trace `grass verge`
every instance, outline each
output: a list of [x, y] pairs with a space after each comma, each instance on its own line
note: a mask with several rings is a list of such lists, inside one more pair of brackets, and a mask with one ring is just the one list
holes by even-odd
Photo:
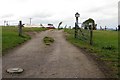
[[25, 28], [24, 26], [23, 30], [23, 34], [21, 35], [24, 35], [20, 37], [19, 35], [18, 37], [18, 28], [13, 26], [11, 26], [7, 27], [9, 26], [5, 27], [3, 25], [2, 30], [2, 52], [4, 56], [4, 53], [10, 49], [15, 47], [21, 44], [30, 39], [32, 38], [28, 35], [24, 33], [27, 32], [31, 32], [35, 31], [36, 32], [44, 31], [47, 29], [45, 28]]
[[116, 77], [119, 75], [118, 71], [118, 67], [120, 67], [119, 63], [118, 65], [118, 60], [120, 60], [120, 58], [118, 56], [118, 32], [116, 31], [93, 31], [93, 40], [94, 44], [92, 46], [90, 45], [86, 42], [79, 39], [75, 39], [74, 36], [74, 30], [72, 29], [73, 30], [67, 29], [63, 30], [67, 33], [66, 38], [68, 41], [84, 50], [87, 52], [89, 52], [91, 54], [99, 57], [99, 61], [100, 60], [106, 63], [107, 67], [108, 67], [112, 70], [113, 74], [113, 75], [111, 76]]

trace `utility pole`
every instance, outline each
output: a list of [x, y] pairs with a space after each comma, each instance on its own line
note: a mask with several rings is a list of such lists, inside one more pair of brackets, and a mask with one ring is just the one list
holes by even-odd
[[6, 26], [8, 26], [9, 25], [7, 20], [6, 22]]
[[105, 25], [105, 32], [107, 28]]
[[4, 19], [4, 26], [6, 26], [6, 21]]
[[30, 20], [30, 26], [31, 24], [31, 19], [33, 18], [29, 18]]

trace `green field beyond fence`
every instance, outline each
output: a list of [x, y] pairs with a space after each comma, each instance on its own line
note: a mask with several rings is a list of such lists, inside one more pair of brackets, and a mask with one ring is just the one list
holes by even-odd
[[118, 55], [118, 32], [116, 31], [106, 31], [94, 30], [93, 33], [93, 44], [92, 46], [88, 43], [85, 41], [78, 38], [79, 39], [75, 39], [74, 36], [74, 30], [72, 29], [73, 30], [69, 29], [65, 29], [65, 32], [67, 32], [67, 36], [66, 36], [68, 41], [69, 41], [75, 45], [81, 48], [86, 49], [86, 51], [87, 51], [93, 54], [94, 55], [95, 55], [99, 56], [101, 60], [105, 61], [108, 66], [112, 69], [116, 76], [117, 74], [118, 76], [118, 67], [120, 67], [120, 65], [118, 63], [118, 58], [119, 60]]
[[22, 37], [18, 36], [18, 28], [13, 26], [14, 27], [11, 26], [7, 27], [2, 27], [2, 52], [8, 51], [7, 50], [12, 48], [30, 39], [30, 36], [24, 33], [29, 32], [35, 32], [33, 31], [38, 32], [46, 30], [46, 28], [25, 28], [24, 26], [23, 31], [23, 36]]
[[90, 30], [86, 30], [81, 28], [81, 29], [82, 30], [78, 29], [78, 37], [79, 39], [84, 41], [88, 43], [90, 43]]

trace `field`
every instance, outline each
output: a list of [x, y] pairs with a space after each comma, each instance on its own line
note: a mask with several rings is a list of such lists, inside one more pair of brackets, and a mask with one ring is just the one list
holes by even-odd
[[30, 39], [31, 37], [28, 35], [24, 33], [28, 32], [32, 32], [34, 31], [38, 32], [46, 30], [46, 28], [23, 28], [23, 36], [22, 37], [18, 36], [18, 28], [13, 26], [9, 27], [2, 27], [2, 51], [3, 53], [9, 49], [10, 49], [17, 46], [18, 45]]
[[83, 49], [88, 52], [89, 52], [93, 55], [94, 55], [98, 56], [100, 60], [104, 61], [107, 65], [109, 67], [113, 70], [114, 75], [117, 76], [119, 74], [118, 71], [118, 67], [120, 67], [120, 65], [118, 63], [118, 58], [119, 60], [118, 55], [118, 32], [116, 31], [101, 31], [97, 30], [93, 31], [93, 44], [92, 46], [88, 43], [79, 39], [75, 39], [74, 36], [74, 30], [67, 29], [63, 30], [68, 33], [67, 34], [66, 36], [68, 41], [69, 41], [73, 44], [81, 48], [82, 49]]

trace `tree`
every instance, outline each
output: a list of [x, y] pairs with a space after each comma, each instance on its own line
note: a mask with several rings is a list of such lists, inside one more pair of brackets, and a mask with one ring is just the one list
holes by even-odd
[[107, 29], [106, 25], [105, 27], [105, 31]]
[[41, 24], [39, 25], [43, 27], [43, 25]]
[[89, 27], [89, 23], [93, 23], [93, 30], [94, 30], [98, 29], [96, 28], [97, 24], [95, 24], [95, 21], [91, 18], [89, 18], [89, 19], [83, 22], [82, 25], [85, 25], [83, 27], [85, 28], [83, 29], [88, 29]]
[[61, 21], [58, 25], [58, 30], [59, 28], [62, 23]]
[[118, 25], [118, 31], [120, 31], [120, 25]]

